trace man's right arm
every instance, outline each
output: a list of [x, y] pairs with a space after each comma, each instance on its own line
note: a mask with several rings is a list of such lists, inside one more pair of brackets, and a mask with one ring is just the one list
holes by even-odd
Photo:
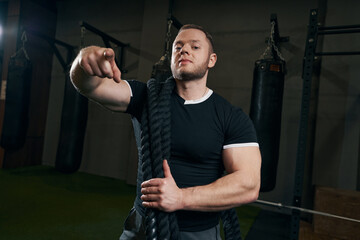
[[109, 48], [101, 48], [96, 46], [93, 46], [82, 49], [74, 61], [70, 71], [70, 77], [73, 84], [78, 91], [85, 96], [99, 103], [110, 110], [124, 112], [127, 108], [129, 104], [131, 95], [131, 91], [127, 83], [121, 80], [121, 73], [115, 62], [115, 54], [113, 50]]

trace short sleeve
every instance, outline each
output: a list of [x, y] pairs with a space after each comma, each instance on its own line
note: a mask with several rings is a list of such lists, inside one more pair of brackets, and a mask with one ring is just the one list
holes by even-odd
[[239, 108], [232, 107], [231, 111], [230, 116], [227, 122], [225, 134], [225, 139], [223, 149], [234, 147], [259, 146], [257, 142], [256, 132], [252, 122], [248, 115], [247, 115]]
[[133, 80], [128, 80], [127, 83], [129, 84], [131, 91], [131, 97], [130, 102], [126, 111], [126, 113], [130, 113], [133, 117], [137, 118], [140, 123], [141, 119], [141, 116], [146, 99], [147, 95], [147, 87], [145, 83], [139, 81]]

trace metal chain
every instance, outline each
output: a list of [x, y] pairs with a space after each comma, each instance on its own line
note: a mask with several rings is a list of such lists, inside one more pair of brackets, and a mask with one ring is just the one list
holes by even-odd
[[24, 53], [25, 57], [29, 60], [29, 57], [25, 48], [25, 44], [27, 41], [27, 36], [25, 31], [23, 31], [21, 38], [22, 43], [22, 47], [21, 49]]
[[171, 36], [171, 29], [173, 22], [170, 18], [168, 21], [168, 26], [166, 36], [166, 45], [165, 56], [168, 56], [169, 58], [170, 52]]
[[85, 47], [85, 43], [84, 40], [85, 38], [86, 28], [82, 26], [81, 28], [81, 32], [80, 47], [81, 49]]
[[267, 46], [265, 50], [261, 56], [260, 55], [260, 59], [265, 59], [266, 55], [269, 55], [270, 52], [270, 56], [272, 56], [271, 53], [271, 40], [270, 40], [272, 37], [272, 33], [270, 33], [270, 37], [269, 37], [267, 42]]
[[276, 52], [278, 56], [281, 60], [285, 61], [281, 53], [276, 45], [275, 44], [273, 36], [274, 37], [275, 22], [273, 20], [271, 23], [271, 42], [272, 46]]
[[269, 39], [268, 37], [267, 47], [264, 52], [260, 57], [260, 59], [265, 59], [266, 55], [268, 55], [272, 56], [272, 50], [273, 48], [276, 52], [278, 56], [281, 60], [285, 61], [285, 60], [282, 55], [278, 48], [275, 44], [274, 40], [275, 26], [275, 21], [272, 21], [271, 24], [271, 31]]

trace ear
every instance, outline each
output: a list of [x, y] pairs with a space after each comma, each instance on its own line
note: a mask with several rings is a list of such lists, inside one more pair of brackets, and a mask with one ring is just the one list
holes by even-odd
[[210, 68], [214, 67], [217, 60], [217, 55], [215, 53], [211, 53], [209, 57], [208, 69], [209, 68]]

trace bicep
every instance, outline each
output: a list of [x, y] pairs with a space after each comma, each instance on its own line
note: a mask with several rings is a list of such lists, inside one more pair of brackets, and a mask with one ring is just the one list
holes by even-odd
[[245, 147], [236, 147], [224, 149], [222, 154], [224, 166], [227, 173], [232, 173], [238, 171], [240, 171], [247, 175], [251, 176], [255, 178], [260, 178], [261, 158], [259, 147], [255, 146], [249, 146]]

